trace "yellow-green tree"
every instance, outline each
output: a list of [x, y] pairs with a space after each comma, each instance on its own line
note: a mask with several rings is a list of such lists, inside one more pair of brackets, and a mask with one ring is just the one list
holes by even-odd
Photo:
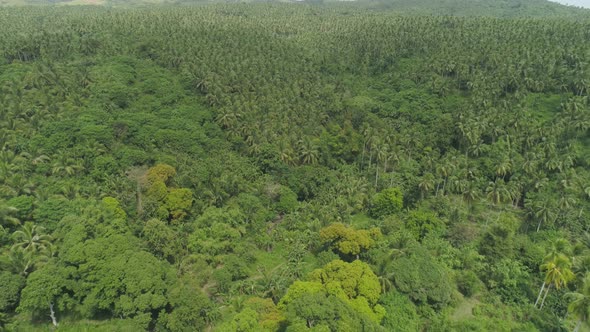
[[148, 200], [152, 203], [154, 212], [158, 218], [172, 222], [178, 222], [184, 219], [188, 214], [193, 203], [193, 199], [191, 190], [187, 188], [172, 188], [170, 183], [172, 178], [176, 173], [175, 169], [172, 166], [164, 164], [158, 164], [148, 170], [146, 174], [145, 188]]
[[315, 270], [309, 274], [307, 281], [297, 281], [290, 286], [286, 294], [280, 301], [278, 305], [279, 309], [288, 310], [289, 306], [296, 303], [301, 299], [311, 296], [319, 296], [317, 300], [328, 298], [334, 298], [339, 300], [361, 317], [364, 317], [375, 323], [379, 323], [385, 315], [385, 311], [382, 306], [377, 303], [381, 292], [380, 284], [378, 279], [371, 269], [369, 265], [358, 260], [348, 263], [340, 260], [336, 260], [329, 263], [323, 268]]
[[568, 282], [574, 279], [574, 275], [571, 269], [571, 261], [564, 255], [560, 254], [550, 259], [540, 266], [541, 270], [546, 272], [545, 279], [534, 306], [539, 305], [540, 310], [544, 305], [546, 297], [552, 286], [559, 290], [563, 286], [567, 285]]
[[334, 223], [320, 230], [320, 239], [323, 243], [328, 245], [340, 253], [346, 256], [353, 256], [358, 259], [360, 253], [368, 249], [374, 245], [376, 240], [381, 237], [381, 231], [377, 228], [373, 228], [369, 230], [356, 230], [341, 223]]

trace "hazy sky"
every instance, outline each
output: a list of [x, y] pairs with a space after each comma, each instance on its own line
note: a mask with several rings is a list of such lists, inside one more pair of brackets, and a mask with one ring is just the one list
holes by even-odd
[[564, 4], [573, 5], [589, 8], [590, 8], [590, 0], [552, 0], [552, 1]]

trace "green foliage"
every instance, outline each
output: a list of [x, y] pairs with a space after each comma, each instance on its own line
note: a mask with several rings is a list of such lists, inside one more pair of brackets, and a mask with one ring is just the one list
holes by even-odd
[[490, 271], [486, 278], [489, 288], [493, 290], [502, 297], [503, 301], [507, 303], [526, 303], [528, 298], [533, 297], [530, 286], [530, 275], [525, 267], [520, 262], [508, 259], [503, 259], [490, 267]]
[[383, 323], [384, 328], [389, 331], [409, 331], [407, 332], [420, 330], [420, 319], [415, 305], [405, 296], [397, 292], [390, 292], [382, 295], [380, 301], [386, 312]]
[[195, 222], [196, 228], [194, 232], [188, 237], [188, 248], [193, 252], [211, 255], [213, 256], [232, 252], [236, 247], [234, 242], [241, 238], [243, 230], [240, 226], [243, 223], [244, 217], [238, 209], [221, 209], [212, 207], [206, 210]]
[[371, 204], [371, 208], [370, 212], [372, 217], [378, 219], [382, 218], [386, 216], [394, 214], [398, 212], [402, 209], [403, 205], [403, 195], [401, 189], [396, 187], [392, 187], [384, 190], [373, 197]]
[[26, 287], [22, 290], [20, 303], [17, 310], [21, 312], [29, 312], [37, 316], [47, 317], [50, 310], [50, 304], [54, 304], [57, 312], [66, 311], [74, 308], [77, 302], [72, 296], [78, 289], [75, 284], [68, 282], [68, 277], [73, 273], [74, 267], [63, 268], [54, 264], [49, 264], [38, 270], [31, 273], [27, 279]]
[[158, 164], [148, 170], [146, 176], [146, 180], [148, 181], [148, 185], [153, 185], [158, 182], [162, 182], [166, 185], [172, 177], [176, 175], [176, 170], [172, 166], [165, 164]]
[[395, 284], [398, 290], [406, 294], [414, 301], [418, 304], [427, 304], [436, 308], [440, 308], [450, 304], [452, 300], [452, 295], [455, 290], [452, 281], [452, 276], [449, 270], [443, 265], [435, 261], [424, 248], [417, 246], [412, 248], [410, 252], [394, 261], [392, 265], [393, 270], [396, 271], [394, 278]]
[[291, 190], [287, 187], [281, 187], [278, 201], [276, 207], [277, 212], [282, 213], [286, 213], [294, 211], [298, 203], [297, 199], [297, 195]]
[[433, 213], [428, 211], [417, 210], [413, 211], [410, 211], [405, 223], [405, 227], [414, 235], [417, 240], [422, 240], [428, 235], [432, 235], [436, 237], [440, 237], [443, 233], [446, 228], [444, 222]]
[[54, 229], [59, 221], [68, 213], [69, 206], [70, 204], [67, 199], [63, 198], [50, 198], [40, 203], [38, 207], [34, 210], [33, 215], [34, 220], [44, 225], [50, 229]]
[[112, 213], [113, 217], [117, 219], [120, 219], [124, 221], [127, 219], [127, 215], [123, 209], [122, 208], [120, 203], [116, 198], [110, 197], [104, 197], [102, 200], [103, 204], [105, 205], [105, 209], [111, 213]]
[[305, 296], [296, 298], [287, 305], [287, 331], [327, 331], [357, 331], [361, 330], [368, 331], [383, 331], [380, 327], [356, 311], [351, 309], [349, 305], [339, 297], [322, 293], [313, 293]]
[[259, 319], [258, 313], [252, 309], [246, 308], [236, 315], [235, 315], [230, 324], [220, 326], [220, 331], [252, 332], [260, 331], [261, 327], [258, 321]]
[[[585, 279], [590, 253], [587, 236], [590, 205], [589, 68], [588, 13], [539, 0], [471, 2], [460, 0], [333, 3], [317, 6], [269, 3], [120, 9], [121, 0], [103, 7], [0, 8], [0, 271], [0, 324], [9, 331], [49, 330], [51, 307], [56, 312], [60, 331], [213, 330], [293, 331], [464, 330], [565, 330], [584, 322]], [[561, 238], [571, 242], [575, 250], [566, 249]], [[570, 18], [531, 18], [565, 15]], [[488, 17], [460, 17], [472, 13]], [[507, 18], [526, 14], [526, 19]]]
[[166, 197], [165, 207], [169, 212], [170, 216], [173, 220], [178, 221], [184, 219], [188, 214], [192, 205], [193, 198], [192, 193], [189, 189], [185, 188], [174, 188], [169, 190], [168, 194]]
[[19, 301], [20, 290], [24, 287], [25, 281], [24, 277], [17, 275], [11, 273], [7, 271], [0, 272], [0, 312], [5, 313], [10, 311], [15, 308]]
[[15, 212], [15, 217], [22, 221], [29, 220], [32, 218], [32, 213], [34, 208], [34, 204], [35, 200], [34, 197], [28, 196], [20, 196], [14, 197], [7, 201], [6, 204], [13, 207], [17, 209], [16, 214]]
[[359, 297], [364, 297], [370, 306], [375, 306], [379, 297], [380, 292], [380, 288], [376, 277], [368, 265], [358, 260], [351, 263], [347, 263], [339, 260], [336, 260], [326, 265], [324, 268], [315, 270], [310, 274], [310, 280], [315, 281], [320, 281], [326, 284], [334, 282], [338, 282], [349, 299], [355, 299]]
[[488, 231], [484, 234], [480, 244], [480, 252], [491, 259], [509, 258], [513, 255], [514, 249], [515, 234], [516, 230], [514, 224], [513, 225], [514, 219], [511, 217], [507, 218], [504, 218], [491, 226]]
[[[317, 295], [316, 300], [322, 303], [326, 302], [326, 297], [336, 297], [346, 304], [346, 307], [351, 309], [374, 322], [379, 323], [382, 319], [385, 313], [383, 307], [377, 303], [381, 290], [379, 282], [377, 278], [368, 265], [358, 260], [350, 263], [337, 260], [327, 264], [323, 269], [314, 270], [309, 276], [310, 281], [304, 282], [297, 281], [290, 287], [286, 294], [279, 303], [279, 307], [288, 309], [290, 305], [297, 307], [302, 304], [298, 301], [307, 301], [308, 296]], [[312, 311], [306, 311], [308, 314]]]
[[284, 320], [283, 314], [280, 312], [274, 302], [270, 299], [264, 299], [255, 297], [248, 299], [245, 303], [246, 308], [250, 308], [256, 312], [259, 318], [259, 324], [262, 329], [268, 331], [274, 331], [279, 330]]
[[143, 237], [147, 244], [151, 252], [157, 256], [172, 260], [178, 253], [177, 242], [177, 234], [169, 228], [167, 224], [157, 219], [149, 219], [143, 228]]
[[458, 289], [464, 296], [470, 297], [476, 294], [481, 290], [483, 285], [482, 282], [474, 271], [468, 270], [464, 271], [461, 271], [457, 274], [456, 279]]
[[342, 254], [346, 256], [352, 255], [357, 257], [360, 253], [369, 249], [375, 244], [375, 241], [381, 237], [381, 232], [377, 227], [370, 230], [357, 230], [340, 223], [335, 223], [320, 230], [320, 240], [334, 248]]
[[178, 188], [168, 187], [167, 185], [176, 174], [176, 170], [171, 166], [164, 164], [159, 164], [147, 170], [146, 177], [146, 195], [149, 200], [148, 202], [153, 210], [152, 214], [161, 219], [168, 220], [174, 223], [182, 222], [187, 217], [190, 212], [191, 207], [193, 203], [193, 195], [191, 190], [186, 188]]
[[164, 325], [169, 331], [188, 331], [201, 330], [205, 329], [206, 325], [217, 317], [213, 316], [214, 308], [210, 300], [198, 288], [187, 285], [178, 285], [172, 289], [169, 295], [172, 311], [168, 313], [161, 313], [158, 322]]
[[157, 181], [152, 182], [147, 190], [147, 196], [151, 199], [157, 202], [161, 202], [165, 200], [167, 196], [168, 192], [166, 185], [163, 181], [155, 180]]

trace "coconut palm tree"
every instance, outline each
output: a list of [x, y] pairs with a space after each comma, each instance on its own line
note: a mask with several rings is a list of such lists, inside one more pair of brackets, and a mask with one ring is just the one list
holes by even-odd
[[419, 188], [421, 193], [421, 197], [424, 198], [427, 194], [433, 190], [434, 190], [435, 182], [435, 176], [431, 173], [427, 173], [422, 176], [422, 177], [418, 185]]
[[507, 188], [505, 183], [503, 179], [498, 178], [494, 181], [490, 181], [486, 189], [486, 193], [487, 197], [492, 203], [497, 204], [505, 201], [510, 199], [510, 192]]
[[310, 138], [306, 137], [306, 138], [299, 141], [299, 151], [300, 159], [303, 164], [314, 164], [318, 162], [319, 156], [319, 151], [316, 143]]
[[[571, 269], [571, 262], [567, 256], [560, 254], [541, 265], [541, 270], [546, 272], [544, 281], [535, 303], [535, 308], [538, 304], [540, 309], [543, 307], [548, 293], [552, 287], [559, 289], [563, 286], [567, 285], [568, 282], [574, 279], [574, 275]], [[544, 291], [544, 295], [542, 295]]]
[[0, 226], [4, 227], [17, 225], [21, 222], [14, 216], [18, 210], [14, 207], [9, 205], [5, 202], [4, 201], [0, 201]]
[[28, 252], [35, 254], [41, 252], [45, 252], [51, 249], [52, 236], [44, 234], [45, 229], [41, 226], [36, 225], [31, 222], [27, 222], [20, 228], [22, 229], [15, 231], [12, 235], [13, 240], [14, 238], [15, 243], [11, 248], [21, 248]]

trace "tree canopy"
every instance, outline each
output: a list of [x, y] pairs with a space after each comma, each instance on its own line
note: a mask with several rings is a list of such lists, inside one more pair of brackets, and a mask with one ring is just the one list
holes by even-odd
[[590, 20], [587, 11], [536, 0], [468, 2], [461, 0], [403, 2], [314, 3], [225, 3], [190, 6], [186, 3], [122, 8], [122, 1], [108, 1], [109, 6], [28, 6], [0, 9], [0, 329], [12, 331], [118, 331], [455, 331], [550, 331], [582, 329], [588, 326], [588, 276], [590, 269], [590, 99]]

